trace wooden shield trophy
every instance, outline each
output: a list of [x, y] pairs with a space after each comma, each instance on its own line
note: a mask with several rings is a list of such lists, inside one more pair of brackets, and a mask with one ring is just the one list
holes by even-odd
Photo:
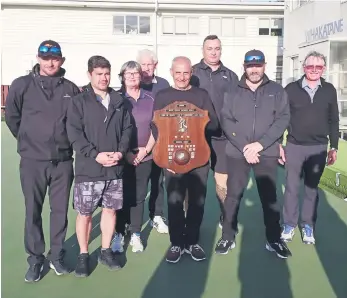
[[160, 110], [154, 111], [153, 121], [158, 130], [158, 137], [153, 150], [153, 158], [155, 162], [159, 167], [169, 169], [179, 174], [186, 173], [198, 167], [205, 165], [208, 161], [210, 157], [210, 148], [205, 137], [205, 128], [209, 121], [208, 111], [203, 110], [190, 103], [184, 101], [182, 102], [177, 101]]

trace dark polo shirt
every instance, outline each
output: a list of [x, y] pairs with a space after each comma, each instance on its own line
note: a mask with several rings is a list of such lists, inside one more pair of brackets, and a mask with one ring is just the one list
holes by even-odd
[[[125, 104], [132, 116], [133, 132], [130, 144], [130, 149], [134, 149], [140, 147], [145, 147], [147, 144], [151, 134], [151, 129], [150, 125], [153, 117], [153, 109], [154, 99], [151, 92], [145, 90], [141, 88], [140, 91], [140, 96], [137, 101], [125, 92], [123, 95], [125, 99]], [[151, 155], [148, 155], [143, 161], [151, 159]]]

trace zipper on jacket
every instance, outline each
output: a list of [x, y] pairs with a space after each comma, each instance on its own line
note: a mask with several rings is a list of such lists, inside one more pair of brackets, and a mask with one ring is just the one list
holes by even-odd
[[253, 123], [253, 131], [252, 142], [256, 141], [255, 140], [255, 131], [256, 115], [256, 107], [257, 109], [256, 101], [256, 97], [254, 97], [254, 108]]

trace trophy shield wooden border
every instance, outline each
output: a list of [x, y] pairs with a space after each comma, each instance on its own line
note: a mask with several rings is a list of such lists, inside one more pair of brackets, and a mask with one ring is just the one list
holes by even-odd
[[205, 135], [205, 129], [210, 120], [208, 112], [197, 107], [193, 104], [183, 101], [176, 101], [160, 110], [154, 111], [153, 121], [158, 130], [158, 137], [153, 150], [153, 157], [154, 161], [159, 167], [172, 170], [176, 173], [182, 174], [204, 165], [209, 161], [211, 151]]

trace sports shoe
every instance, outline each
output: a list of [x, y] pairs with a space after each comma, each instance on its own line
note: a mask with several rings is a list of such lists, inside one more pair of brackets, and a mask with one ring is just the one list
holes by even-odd
[[266, 244], [266, 249], [271, 252], [275, 252], [278, 257], [281, 258], [285, 259], [292, 255], [290, 251], [287, 246], [283, 240], [279, 240], [278, 242], [269, 243], [268, 241]]
[[86, 277], [88, 276], [90, 272], [89, 267], [89, 254], [87, 253], [81, 253], [83, 254], [79, 254], [77, 264], [75, 270], [75, 276], [78, 277]]
[[179, 246], [171, 246], [166, 255], [166, 261], [170, 263], [177, 263], [180, 259], [183, 254], [184, 254], [184, 249], [183, 249]]
[[281, 236], [281, 239], [286, 242], [288, 242], [292, 241], [293, 237], [295, 233], [295, 228], [289, 225], [285, 225], [284, 224], [283, 229]]
[[120, 233], [115, 233], [115, 235], [111, 243], [111, 248], [113, 252], [121, 253], [124, 252], [124, 236]]
[[151, 220], [151, 225], [156, 229], [158, 233], [166, 234], [170, 232], [169, 231], [167, 224], [165, 223], [166, 219], [161, 216], [154, 216], [153, 220]]
[[192, 259], [196, 261], [201, 261], [206, 259], [206, 255], [204, 251], [200, 245], [199, 244], [195, 244], [193, 245], [189, 245], [185, 250], [186, 253], [191, 255]]
[[36, 263], [38, 264], [33, 264], [29, 266], [28, 270], [25, 276], [25, 282], [36, 282], [40, 280], [41, 278], [41, 273], [43, 270], [43, 263]]
[[140, 253], [143, 252], [144, 248], [141, 240], [140, 235], [139, 233], [133, 233], [131, 236], [130, 244], [132, 247], [132, 252], [136, 253]]
[[305, 224], [303, 228], [302, 229], [302, 241], [306, 244], [315, 244], [315, 240], [314, 236], [313, 229], [310, 225]]
[[104, 250], [102, 249], [98, 258], [98, 262], [101, 264], [105, 265], [109, 270], [113, 271], [121, 269], [121, 267], [118, 261], [115, 256], [115, 255], [110, 248]]
[[61, 259], [54, 261], [50, 261], [49, 265], [51, 269], [53, 269], [58, 276], [68, 274], [72, 271], [64, 264], [64, 262], [63, 258], [59, 258]]
[[217, 243], [217, 244], [215, 248], [215, 253], [218, 254], [226, 254], [231, 250], [236, 247], [236, 245], [235, 241], [225, 240], [221, 238]]

